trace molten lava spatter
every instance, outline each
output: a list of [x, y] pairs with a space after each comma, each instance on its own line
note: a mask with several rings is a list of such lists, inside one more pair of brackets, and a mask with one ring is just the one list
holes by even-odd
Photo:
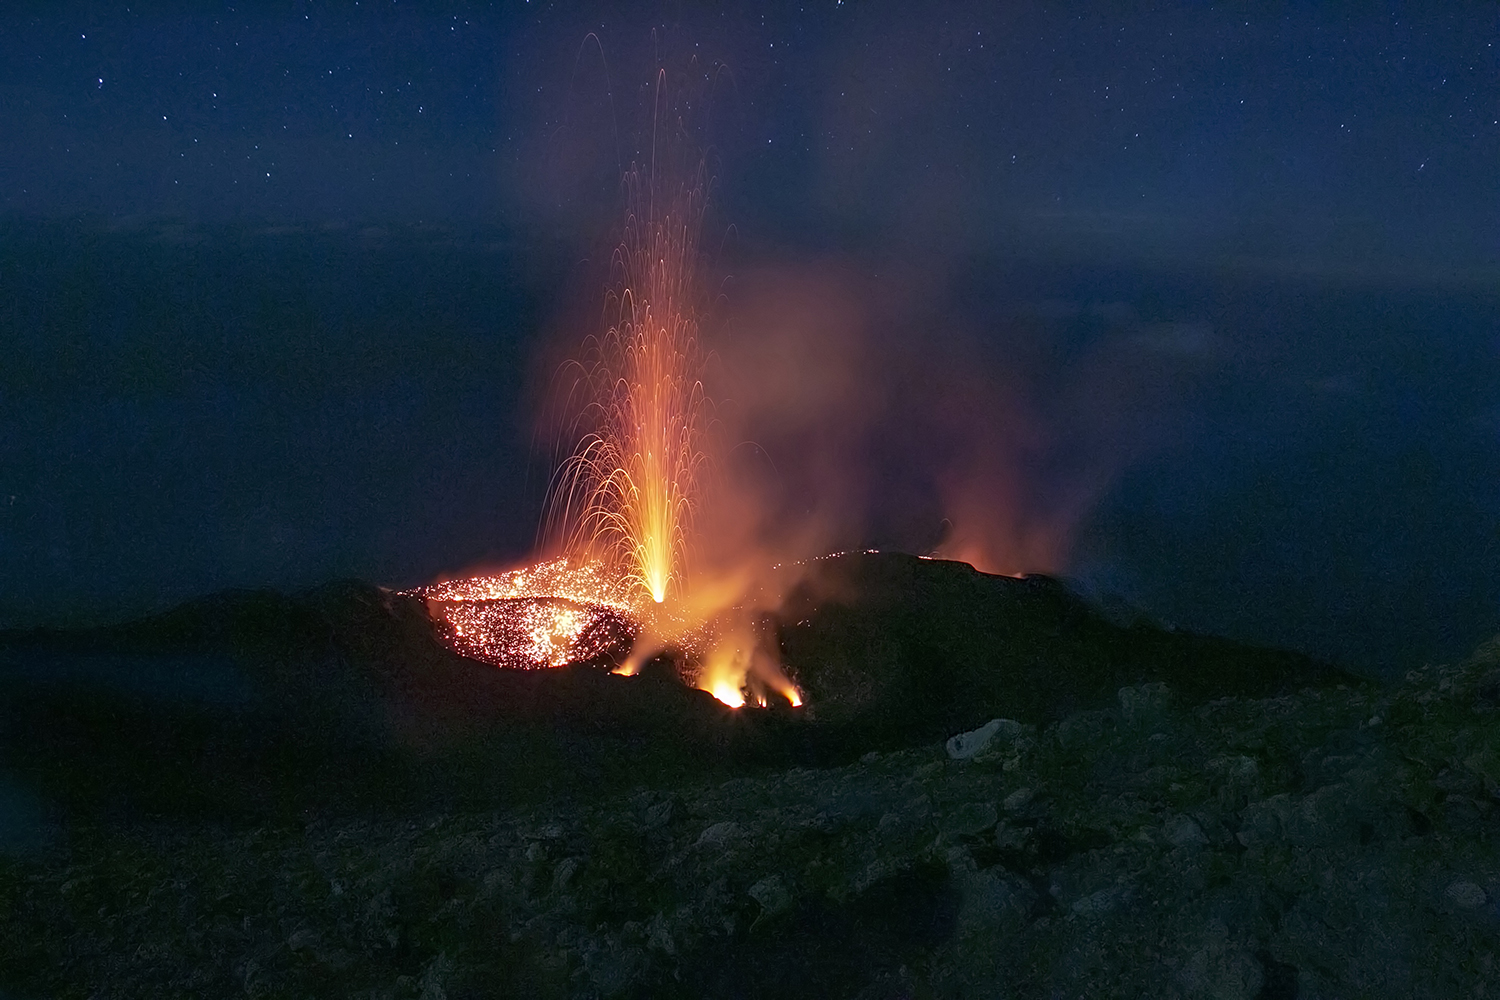
[[636, 605], [630, 581], [622, 579], [597, 562], [579, 562], [560, 557], [502, 573], [470, 577], [442, 582], [420, 588], [415, 592], [430, 600], [458, 602], [490, 601], [508, 599], [554, 597], [585, 604], [602, 605], [628, 612]]
[[659, 604], [681, 590], [689, 559], [691, 527], [706, 459], [703, 444], [709, 406], [702, 385], [696, 304], [698, 245], [704, 206], [702, 177], [674, 189], [658, 181], [654, 171], [629, 173], [630, 208], [623, 239], [614, 256], [615, 284], [610, 296], [611, 323], [603, 337], [590, 338], [585, 359], [578, 363], [574, 394], [581, 394], [580, 444], [560, 468], [550, 495], [548, 526], [573, 559], [603, 562]]
[[629, 651], [640, 628], [631, 604], [632, 589], [596, 564], [574, 565], [562, 558], [504, 573], [443, 582], [412, 591], [426, 600], [430, 615], [445, 627], [447, 641], [462, 655], [498, 666], [516, 669], [538, 669], [618, 657]]
[[605, 658], [612, 650], [629, 649], [636, 628], [625, 616], [605, 606], [580, 604], [557, 598], [527, 598], [490, 601], [451, 603], [435, 607], [436, 616], [451, 628], [450, 642], [458, 652], [473, 659], [513, 669], [541, 669]]

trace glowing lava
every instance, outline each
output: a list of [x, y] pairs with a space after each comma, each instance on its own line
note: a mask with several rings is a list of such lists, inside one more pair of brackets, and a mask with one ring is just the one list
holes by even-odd
[[446, 627], [448, 641], [459, 653], [494, 665], [517, 669], [539, 669], [605, 658], [629, 650], [639, 629], [629, 601], [630, 588], [607, 574], [597, 564], [572, 565], [565, 559], [557, 559], [510, 572], [445, 582], [412, 591], [426, 600], [431, 617]]
[[629, 612], [635, 605], [630, 585], [598, 563], [569, 561], [565, 556], [495, 575], [471, 577], [442, 582], [418, 589], [416, 593], [430, 600], [449, 602], [467, 602], [530, 598], [556, 597], [581, 603], [602, 605]]
[[731, 616], [729, 620], [736, 623], [712, 643], [699, 675], [698, 686], [725, 704], [738, 708], [745, 704], [748, 696], [757, 706], [766, 707], [773, 696], [780, 696], [795, 708], [802, 705], [801, 695], [782, 671], [777, 657], [770, 651], [775, 647], [759, 639], [744, 620]]

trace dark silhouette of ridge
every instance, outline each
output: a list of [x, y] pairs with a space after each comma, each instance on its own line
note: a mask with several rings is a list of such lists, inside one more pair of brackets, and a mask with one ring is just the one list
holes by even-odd
[[788, 672], [806, 695], [807, 708], [730, 709], [659, 668], [628, 679], [592, 664], [545, 671], [506, 671], [463, 658], [443, 645], [423, 601], [356, 581], [339, 581], [292, 596], [269, 591], [230, 591], [186, 603], [160, 615], [103, 628], [0, 632], [0, 764], [65, 813], [129, 817], [190, 814], [232, 819], [322, 811], [487, 807], [539, 797], [726, 776], [750, 768], [841, 764], [871, 749], [931, 743], [999, 716], [1040, 724], [1080, 709], [1109, 707], [1121, 685], [1163, 680], [1183, 703], [1231, 695], [1257, 696], [1356, 679], [1304, 656], [1146, 626], [1114, 625], [1056, 580], [986, 576], [967, 565], [889, 553], [857, 553], [818, 560], [770, 620]]

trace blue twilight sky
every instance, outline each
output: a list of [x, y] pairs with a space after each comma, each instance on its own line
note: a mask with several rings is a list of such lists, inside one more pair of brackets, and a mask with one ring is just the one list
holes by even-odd
[[[1458, 653], [1500, 628], [1500, 390], [1500, 11], [1481, 5], [1174, 4], [1124, 16], [1087, 5], [826, 2], [797, 4], [12, 4], [0, 14], [0, 623], [23, 624], [128, 614], [228, 585], [300, 586], [345, 573], [397, 584], [527, 553], [534, 537], [548, 463], [535, 442], [537, 375], [559, 343], [577, 343], [603, 306], [599, 270], [620, 220], [620, 173], [650, 153], [657, 68], [667, 68], [670, 112], [708, 157], [714, 184], [707, 236], [728, 366], [805, 374], [816, 401], [740, 386], [745, 425], [777, 466], [786, 510], [814, 508], [831, 461], [846, 518], [828, 541], [930, 549], [952, 531], [955, 481], [970, 519], [992, 506], [999, 533], [1045, 538], [1049, 567], [1173, 622], [1383, 667]], [[811, 436], [790, 415], [848, 430]]]

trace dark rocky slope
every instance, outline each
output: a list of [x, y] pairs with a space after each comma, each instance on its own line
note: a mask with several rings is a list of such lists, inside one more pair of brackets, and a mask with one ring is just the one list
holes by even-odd
[[[961, 565], [866, 553], [817, 561], [769, 622], [809, 707], [734, 712], [670, 676], [620, 678], [596, 668], [510, 674], [460, 658], [441, 645], [421, 603], [353, 582], [298, 595], [228, 593], [114, 629], [0, 636], [0, 764], [59, 821], [51, 837], [0, 847], [0, 996], [325, 995], [388, 997], [906, 997], [1047, 996], [1314, 997], [1490, 995], [1500, 920], [1500, 645], [1455, 668], [1424, 669], [1385, 689], [1298, 656], [1144, 626], [1117, 627], [1052, 580], [987, 577]], [[1009, 720], [977, 757], [953, 759], [942, 740], [998, 716]]]
[[1304, 657], [1148, 627], [1118, 628], [1053, 580], [985, 576], [967, 566], [894, 554], [853, 554], [816, 561], [772, 620], [788, 671], [807, 695], [807, 710], [736, 711], [662, 676], [622, 678], [592, 666], [530, 673], [503, 671], [457, 656], [440, 643], [421, 601], [351, 581], [290, 597], [272, 592], [232, 592], [190, 603], [151, 619], [89, 631], [0, 633], [0, 763], [72, 814], [266, 816], [347, 810], [488, 807], [570, 791], [580, 793], [759, 768], [843, 764], [867, 751], [929, 743], [998, 715], [1041, 724], [1078, 709], [1109, 704], [1120, 685], [1164, 680], [1189, 701], [1224, 695], [1263, 695], [1350, 678]]
[[872, 753], [841, 767], [783, 769], [560, 798], [494, 811], [367, 819], [334, 817], [240, 827], [201, 823], [80, 828], [50, 852], [0, 863], [0, 986], [21, 996], [284, 995], [399, 997], [1180, 997], [1227, 998], [1480, 997], [1500, 994], [1500, 642], [1460, 666], [1414, 671], [1397, 687], [1338, 686], [1264, 698], [1226, 697], [1195, 704], [1161, 684], [1125, 688], [1110, 708], [1082, 710], [1041, 726], [1011, 725], [976, 758], [952, 760], [939, 745]]
[[1059, 582], [1044, 576], [1014, 578], [981, 574], [966, 564], [887, 553], [853, 553], [814, 561], [776, 616], [782, 654], [819, 722], [859, 728], [867, 739], [891, 747], [910, 740], [928, 740], [1002, 716], [1039, 724], [1081, 709], [1109, 704], [1119, 686], [1157, 681], [1169, 683], [1182, 697], [1193, 701], [1228, 695], [1261, 696], [1284, 693], [1305, 685], [1346, 682], [1350, 675], [1295, 653], [1257, 648], [1214, 637], [1164, 630], [1144, 621], [1127, 628], [1111, 623]]

